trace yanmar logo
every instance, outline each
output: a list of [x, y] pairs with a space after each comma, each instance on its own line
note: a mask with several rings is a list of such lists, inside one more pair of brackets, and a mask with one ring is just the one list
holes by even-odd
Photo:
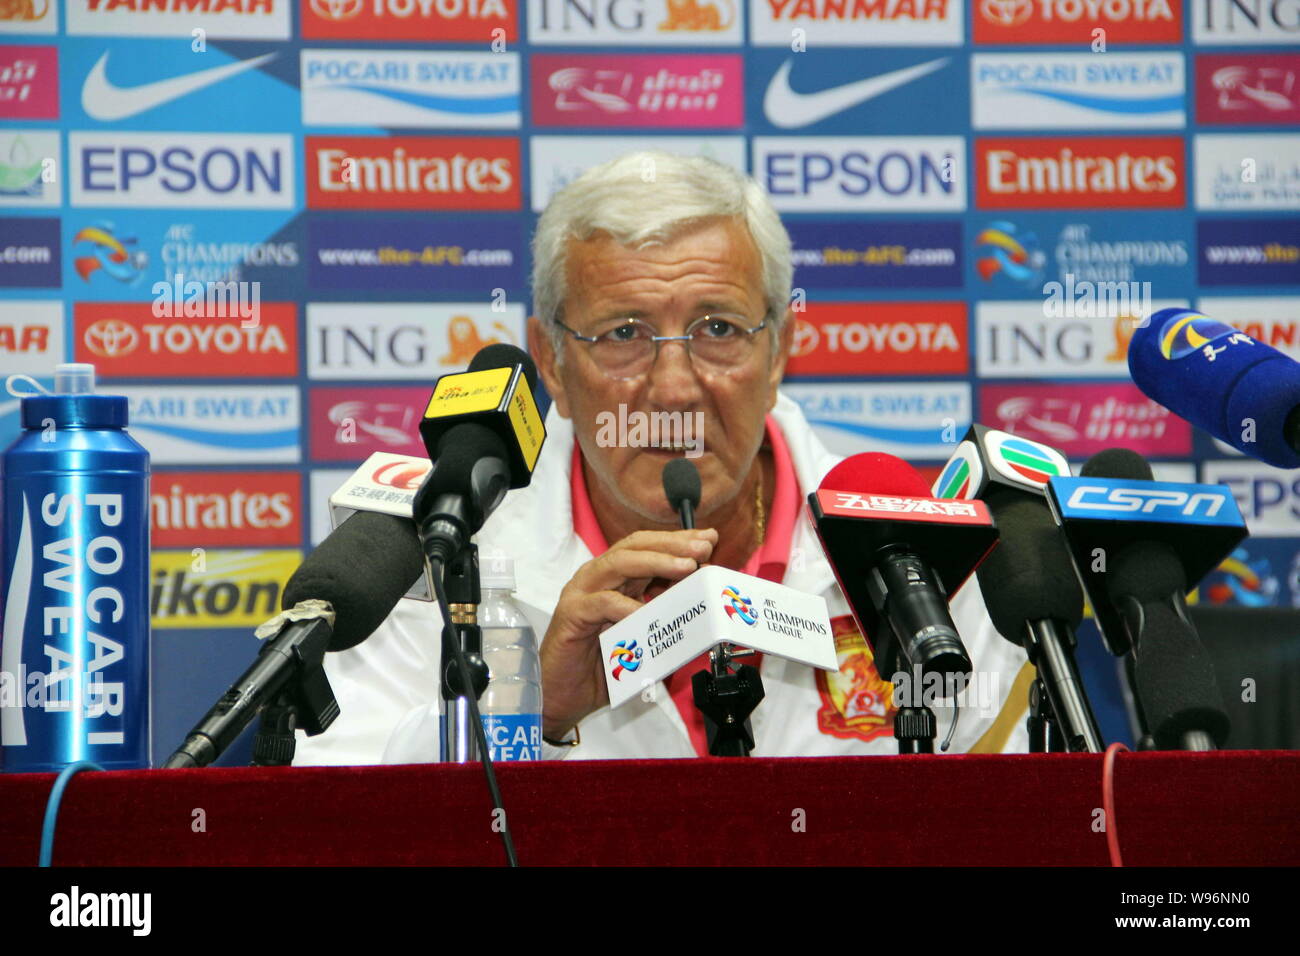
[[983, 44], [1042, 44], [1051, 43], [1088, 44], [1093, 41], [1093, 29], [1105, 29], [1107, 43], [1178, 43], [1182, 40], [1183, 29], [1181, 0], [975, 0], [973, 30], [975, 42]]
[[518, 17], [517, 0], [300, 0], [301, 29], [304, 38], [363, 39], [414, 42], [490, 42], [499, 30], [504, 31], [502, 38], [511, 45], [518, 39], [517, 28]]
[[289, 0], [69, 0], [67, 16], [68, 34], [76, 35], [190, 36], [192, 28], [201, 22], [208, 38], [244, 38], [289, 39]]
[[1015, 208], [1068, 209], [1097, 207], [1118, 208], [1183, 208], [1186, 203], [1184, 140], [1179, 137], [1111, 138], [1048, 137], [1028, 139], [979, 139], [976, 144], [977, 182], [976, 201], [979, 208]]
[[298, 546], [301, 542], [301, 483], [299, 473], [287, 471], [193, 472], [154, 472], [150, 492], [151, 544], [157, 548]]
[[519, 141], [513, 138], [485, 137], [307, 137], [308, 207], [314, 208], [518, 210], [521, 206]]
[[15, 373], [29, 373], [33, 369], [48, 368], [64, 360], [63, 339], [63, 307], [61, 301], [37, 300], [5, 300], [4, 313], [0, 318], [0, 375]]
[[246, 328], [239, 318], [157, 318], [150, 303], [76, 303], [74, 313], [76, 361], [93, 362], [103, 377], [149, 377], [157, 375], [160, 367], [181, 361], [184, 375], [190, 378], [236, 377], [293, 377], [297, 372], [297, 329], [295, 305], [288, 303], [261, 304], [259, 324]]
[[961, 43], [963, 34], [963, 0], [752, 0], [751, 39], [755, 44], [788, 45], [794, 27], [805, 31], [808, 41], [820, 44], [922, 45], [927, 44], [956, 45]]

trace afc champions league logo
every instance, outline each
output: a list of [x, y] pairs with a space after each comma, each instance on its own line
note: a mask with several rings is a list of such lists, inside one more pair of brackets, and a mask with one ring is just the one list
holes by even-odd
[[610, 660], [614, 665], [611, 674], [614, 680], [619, 680], [623, 671], [634, 672], [639, 669], [642, 662], [643, 650], [635, 639], [628, 641], [620, 641], [615, 644], [610, 654]]
[[731, 585], [722, 590], [722, 596], [728, 603], [723, 607], [729, 618], [734, 619], [738, 617], [747, 625], [752, 626], [756, 624], [758, 617], [750, 598], [742, 595]]

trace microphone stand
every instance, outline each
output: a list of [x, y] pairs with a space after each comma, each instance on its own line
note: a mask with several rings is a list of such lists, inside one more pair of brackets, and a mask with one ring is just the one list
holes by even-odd
[[1029, 690], [1029, 715], [1026, 722], [1029, 739], [1029, 753], [1065, 752], [1064, 740], [1053, 714], [1050, 700], [1041, 677], [1036, 677]]
[[755, 745], [749, 716], [765, 696], [759, 670], [751, 665], [742, 663], [733, 673], [730, 668], [730, 662], [736, 658], [752, 655], [754, 651], [748, 649], [736, 650], [733, 644], [723, 642], [710, 650], [710, 667], [691, 675], [694, 703], [704, 716], [709, 754], [722, 757], [748, 757]]
[[275, 637], [264, 641], [252, 666], [230, 687], [187, 736], [185, 742], [163, 763], [163, 769], [182, 769], [206, 766], [222, 755], [260, 711], [262, 720], [255, 744], [253, 766], [281, 766], [291, 763], [295, 750], [293, 730], [301, 726], [310, 736], [324, 732], [340, 712], [322, 664], [333, 630], [323, 617], [285, 622]]
[[463, 681], [454, 647], [448, 645], [449, 633], [461, 645], [470, 674], [469, 685], [477, 701], [489, 683], [489, 669], [482, 656], [482, 634], [476, 618], [481, 596], [477, 545], [470, 542], [445, 567], [444, 580], [452, 628], [443, 630], [440, 706], [441, 722], [440, 759], [444, 762], [467, 763], [482, 760], [472, 722], [468, 699], [460, 693]]
[[[1052, 620], [1040, 621], [1026, 621], [1026, 650], [1030, 661], [1036, 668], [1040, 686], [1038, 715], [1031, 714], [1031, 722], [1037, 716], [1048, 723], [1047, 738], [1039, 737], [1045, 746], [1061, 746], [1070, 752], [1100, 753], [1105, 749], [1091, 709], [1088, 705], [1073, 654], [1074, 635]], [[1031, 751], [1036, 724], [1030, 723]], [[1050, 716], [1042, 705], [1044, 700], [1050, 707]]]

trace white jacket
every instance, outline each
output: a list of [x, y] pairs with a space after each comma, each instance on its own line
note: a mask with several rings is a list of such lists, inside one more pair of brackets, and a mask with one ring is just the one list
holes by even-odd
[[[342, 712], [327, 732], [314, 738], [299, 734], [295, 765], [340, 765], [436, 761], [441, 620], [435, 604], [403, 599], [375, 633], [351, 650], [327, 655], [326, 670]], [[857, 635], [841, 642], [842, 673], [828, 676], [804, 665], [764, 655], [760, 669], [766, 696], [753, 713], [754, 756], [806, 756], [898, 753], [891, 729], [884, 725], [880, 681], [862, 667], [870, 653]], [[563, 586], [592, 555], [572, 526], [570, 472], [574, 439], [571, 422], [558, 416], [553, 405], [546, 419], [547, 439], [529, 487], [510, 493], [476, 538], [481, 552], [500, 551], [515, 558], [517, 600], [541, 639]], [[963, 707], [950, 752], [1023, 752], [1028, 748], [1024, 721], [1030, 670], [1024, 651], [999, 636], [990, 621], [974, 574], [951, 601], [952, 615], [975, 667], [971, 705]], [[696, 756], [686, 727], [664, 684], [615, 710], [605, 707], [580, 722], [581, 744], [572, 748], [543, 747], [546, 758], [659, 758]], [[803, 516], [796, 523], [784, 585], [826, 598], [832, 619], [849, 612], [810, 522]], [[787, 442], [801, 490], [805, 496], [841, 458], [825, 450], [795, 403], [781, 394], [772, 413]], [[937, 747], [949, 730], [952, 708], [939, 706]], [[978, 709], [980, 690], [988, 706]]]

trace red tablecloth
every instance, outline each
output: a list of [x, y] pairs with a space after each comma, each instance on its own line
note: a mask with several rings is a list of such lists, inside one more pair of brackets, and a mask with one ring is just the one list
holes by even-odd
[[[1107, 865], [1106, 835], [1094, 827], [1102, 801], [1102, 758], [1091, 755], [962, 756], [648, 761], [575, 761], [497, 767], [521, 864], [732, 864]], [[504, 857], [481, 767], [437, 766], [240, 769], [84, 773], [71, 780], [63, 800], [55, 847], [55, 865], [403, 864], [498, 864]], [[1300, 865], [1300, 752], [1224, 752], [1211, 754], [1121, 753], [1116, 763], [1116, 819], [1125, 865]], [[44, 808], [54, 776], [0, 775], [0, 864], [35, 865]]]

